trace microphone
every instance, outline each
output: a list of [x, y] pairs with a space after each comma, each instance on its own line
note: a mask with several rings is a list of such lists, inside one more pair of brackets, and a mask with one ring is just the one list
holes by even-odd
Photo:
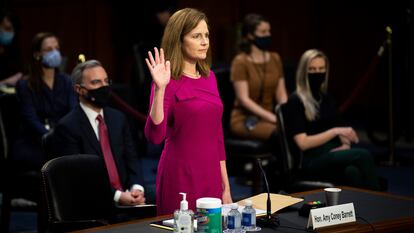
[[266, 212], [266, 216], [263, 218], [258, 218], [257, 221], [257, 225], [263, 228], [265, 227], [268, 228], [276, 228], [280, 225], [278, 217], [271, 214], [271, 206], [270, 191], [268, 182], [266, 174], [262, 166], [260, 158], [257, 158], [257, 162], [260, 169], [264, 178], [266, 187], [267, 195]]

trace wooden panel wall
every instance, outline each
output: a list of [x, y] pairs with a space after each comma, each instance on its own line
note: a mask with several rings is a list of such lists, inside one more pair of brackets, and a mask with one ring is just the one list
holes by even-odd
[[[194, 7], [204, 11], [208, 16], [211, 29], [214, 64], [218, 66], [228, 65], [235, 54], [235, 43], [240, 20], [249, 12], [257, 12], [268, 18], [272, 26], [273, 42], [272, 49], [278, 51], [288, 68], [286, 71], [289, 83], [293, 84], [294, 68], [301, 54], [308, 48], [319, 48], [325, 51], [331, 59], [332, 71], [330, 87], [340, 103], [346, 100], [368, 67], [385, 37], [385, 26], [392, 25], [395, 30], [395, 68], [402, 87], [414, 84], [406, 78], [414, 72], [406, 67], [412, 67], [412, 45], [406, 38], [413, 38], [412, 33], [412, 13], [409, 12], [410, 6], [392, 1], [370, 4], [359, 1], [299, 0], [285, 1], [273, 0], [210, 0], [206, 1], [192, 0], [179, 0], [177, 8]], [[8, 3], [21, 20], [20, 43], [27, 56], [30, 52], [30, 40], [37, 31], [53, 31], [62, 39], [62, 50], [69, 60], [66, 72], [71, 71], [76, 62], [77, 53], [85, 53], [88, 57], [101, 60], [112, 77], [119, 82], [127, 82], [132, 76], [132, 66], [133, 62], [132, 45], [146, 37], [157, 36], [155, 19], [152, 13], [158, 2], [147, 3], [122, 0], [13, 0]], [[376, 99], [387, 101], [386, 77], [373, 82], [361, 100], [369, 101]]]

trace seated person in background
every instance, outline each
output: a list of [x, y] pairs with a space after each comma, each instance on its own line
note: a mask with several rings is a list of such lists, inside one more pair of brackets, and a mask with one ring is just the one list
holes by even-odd
[[4, 85], [15, 86], [16, 82], [21, 79], [23, 75], [22, 70], [22, 66], [21, 61], [20, 52], [15, 42], [15, 30], [16, 30], [14, 21], [13, 20], [11, 14], [0, 8], [0, 85]]
[[103, 157], [108, 171], [108, 174], [114, 194], [114, 201], [121, 205], [136, 205], [145, 204], [144, 189], [141, 185], [143, 182], [139, 161], [127, 122], [126, 118], [121, 112], [106, 106], [109, 100], [110, 88], [110, 81], [106, 72], [99, 61], [93, 60], [89, 60], [76, 66], [72, 73], [74, 88], [78, 95], [80, 103], [71, 112], [61, 119], [55, 129], [52, 139], [54, 143], [54, 155], [61, 156], [75, 154], [94, 154]]
[[327, 92], [329, 65], [327, 56], [322, 52], [316, 49], [312, 49], [305, 52], [302, 56], [299, 63], [296, 75], [296, 92], [291, 95], [285, 105], [284, 109], [286, 129], [288, 136], [292, 138], [298, 147], [303, 153], [303, 167], [304, 171], [308, 176], [346, 184], [352, 186], [379, 190], [379, 182], [376, 172], [373, 158], [367, 150], [360, 148], [351, 148], [351, 143], [357, 143], [359, 139], [353, 128], [341, 126], [341, 122], [339, 121], [336, 107], [332, 98]]
[[271, 41], [270, 23], [261, 16], [256, 14], [250, 14], [245, 17], [242, 29], [242, 40], [240, 44], [241, 53], [236, 56], [233, 61], [231, 67], [231, 78], [234, 87], [236, 98], [235, 105], [231, 115], [230, 125], [232, 134], [241, 138], [256, 139], [264, 141], [270, 140], [271, 144], [275, 144], [273, 136], [275, 135], [277, 128], [277, 118], [273, 111], [274, 107], [277, 103], [284, 103], [287, 99], [287, 92], [285, 86], [284, 77], [281, 58], [277, 53], [268, 51]]
[[21, 111], [24, 129], [22, 134], [16, 142], [14, 146], [14, 150], [12, 159], [19, 162], [19, 166], [40, 170], [41, 166], [46, 162], [46, 155], [42, 152], [41, 137], [52, 129], [59, 119], [68, 113], [76, 105], [76, 100], [71, 81], [69, 76], [58, 71], [60, 65], [62, 60], [58, 39], [54, 34], [46, 32], [36, 34], [32, 41], [32, 55], [29, 73], [26, 79], [19, 80], [16, 85], [16, 91]]

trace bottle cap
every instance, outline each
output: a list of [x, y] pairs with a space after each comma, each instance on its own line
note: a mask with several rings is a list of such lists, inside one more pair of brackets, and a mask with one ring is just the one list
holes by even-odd
[[180, 192], [179, 194], [183, 196], [183, 199], [180, 203], [180, 210], [188, 210], [188, 202], [186, 200], [186, 193]]
[[245, 199], [245, 206], [252, 206], [252, 200], [251, 199], [247, 199], [246, 201]]
[[232, 203], [231, 205], [231, 209], [238, 209], [238, 204], [236, 203]]

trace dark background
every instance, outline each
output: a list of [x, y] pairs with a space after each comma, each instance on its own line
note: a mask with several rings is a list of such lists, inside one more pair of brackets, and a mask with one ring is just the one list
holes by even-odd
[[[239, 23], [247, 13], [254, 12], [262, 14], [271, 22], [273, 40], [272, 49], [280, 53], [284, 63], [287, 86], [290, 93], [294, 88], [294, 74], [297, 62], [304, 51], [311, 48], [318, 48], [326, 52], [331, 62], [330, 91], [336, 98], [339, 106], [348, 99], [363, 77], [367, 76], [368, 80], [355, 100], [344, 113], [351, 119], [355, 119], [365, 127], [386, 132], [388, 128], [389, 103], [388, 80], [388, 49], [384, 54], [372, 71], [367, 71], [376, 58], [377, 52], [387, 37], [386, 26], [392, 27], [392, 49], [393, 110], [396, 133], [411, 140], [413, 128], [411, 108], [414, 98], [411, 91], [414, 82], [413, 65], [413, 22], [412, 4], [401, 1], [383, 1], [379, 3], [365, 3], [365, 1], [292, 0], [288, 1], [242, 0], [210, 0], [206, 1], [184, 0], [169, 1], [93, 0], [5, 0], [2, 5], [8, 7], [19, 19], [18, 42], [27, 60], [30, 55], [30, 42], [35, 33], [42, 31], [52, 31], [60, 37], [62, 53], [68, 58], [65, 71], [69, 73], [76, 63], [78, 53], [84, 53], [88, 59], [94, 58], [100, 60], [116, 83], [129, 84], [137, 79], [134, 64], [133, 45], [161, 38], [162, 31], [154, 16], [155, 10], [166, 5], [172, 5], [177, 9], [185, 7], [196, 7], [207, 14], [211, 31], [214, 67], [228, 67], [236, 52], [235, 45], [240, 27]], [[138, 89], [142, 96], [150, 92], [145, 88], [134, 89], [134, 85], [129, 85], [133, 92]], [[141, 106], [138, 110], [146, 109]]]

